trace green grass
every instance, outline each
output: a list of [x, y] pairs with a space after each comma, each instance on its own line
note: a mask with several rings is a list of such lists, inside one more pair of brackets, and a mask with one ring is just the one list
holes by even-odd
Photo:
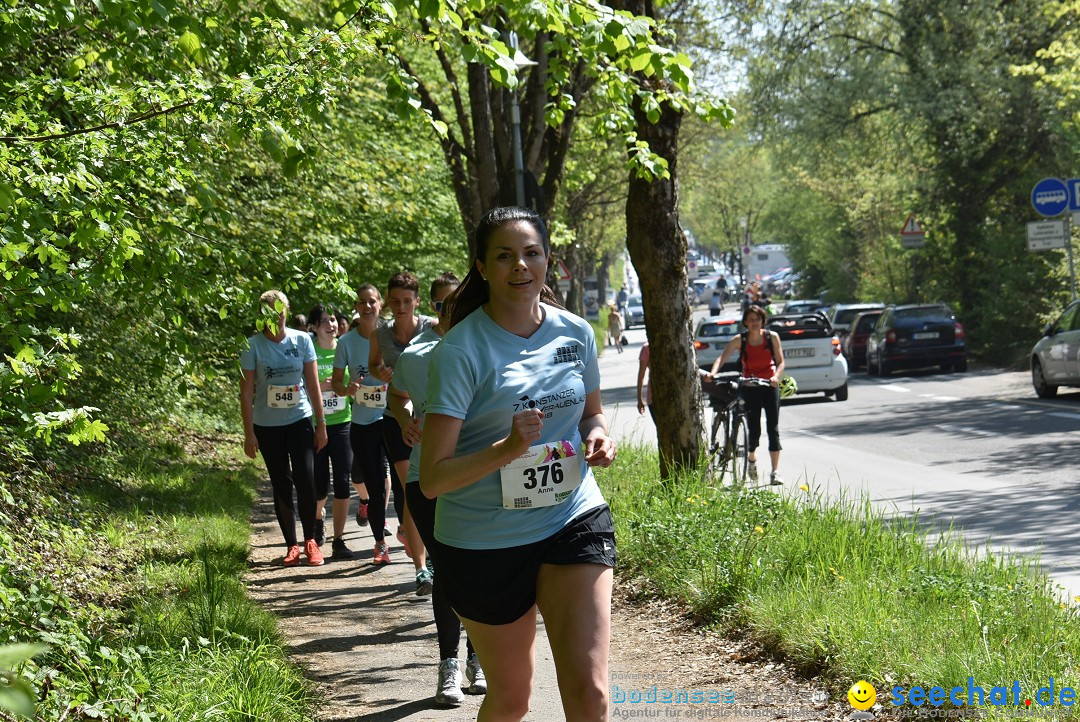
[[[286, 661], [275, 619], [249, 600], [241, 578], [247, 567], [250, 510], [259, 479], [250, 465], [241, 463], [236, 439], [172, 428], [155, 435], [117, 435], [107, 452], [60, 454], [54, 475], [47, 476], [31, 468], [4, 468], [0, 473], [22, 480], [13, 505], [0, 504], [0, 643], [43, 640], [51, 649], [20, 670], [41, 697], [37, 718], [162, 720], [185, 719], [300, 721], [312, 718], [313, 696], [300, 671]], [[36, 493], [29, 494], [25, 481], [32, 481]], [[30, 547], [35, 554], [13, 553]]]
[[812, 489], [801, 489], [791, 498], [763, 490], [738, 493], [713, 488], [693, 474], [661, 485], [653, 450], [623, 449], [616, 467], [598, 474], [615, 515], [622, 573], [639, 578], [647, 590], [683, 602], [703, 623], [747, 628], [764, 647], [806, 674], [822, 674], [839, 694], [860, 678], [877, 686], [879, 700], [885, 702], [892, 686], [965, 686], [969, 676], [986, 689], [1019, 680], [1027, 695], [1049, 682], [1075, 687], [1080, 656], [1080, 620], [1074, 603], [1062, 603], [1032, 560], [975, 557], [949, 532], [931, 537], [916, 520], [890, 520], [863, 499], [824, 500]]

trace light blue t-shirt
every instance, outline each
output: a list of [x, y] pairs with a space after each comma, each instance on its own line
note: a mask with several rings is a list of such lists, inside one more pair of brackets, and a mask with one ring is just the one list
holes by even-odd
[[[241, 369], [255, 372], [255, 388], [253, 408], [253, 423], [260, 426], [284, 426], [311, 416], [313, 412], [308, 396], [303, 376], [303, 363], [316, 361], [315, 347], [308, 334], [298, 330], [286, 328], [284, 338], [279, 342], [270, 341], [262, 332], [251, 336], [246, 347], [241, 354]], [[288, 386], [299, 385], [299, 402], [289, 408], [275, 408], [268, 405], [269, 386]]]
[[[361, 335], [358, 329], [353, 329], [339, 338], [333, 364], [335, 369], [347, 369], [349, 379], [360, 379], [362, 385], [381, 385], [384, 383], [375, 377], [368, 377], [368, 369], [370, 345], [368, 340]], [[368, 425], [382, 418], [384, 409], [361, 406], [351, 399], [351, 422], [357, 424]]]
[[[412, 401], [414, 417], [422, 417], [425, 411], [427, 386], [431, 354], [441, 340], [440, 336], [430, 329], [414, 339], [405, 351], [398, 357], [391, 383], [393, 387], [407, 393]], [[419, 481], [420, 461], [420, 444], [412, 446], [406, 483], [413, 483]]]
[[[546, 319], [528, 340], [513, 334], [496, 324], [481, 307], [449, 331], [431, 354], [425, 413], [446, 415], [463, 420], [455, 454], [463, 456], [485, 448], [509, 435], [513, 415], [529, 407], [539, 408], [545, 416], [539, 444], [567, 440], [581, 450], [580, 424], [587, 394], [598, 389], [600, 384], [595, 338], [591, 325], [571, 313], [542, 304]], [[534, 543], [555, 534], [574, 518], [605, 503], [582, 452], [576, 455], [581, 467], [581, 484], [566, 500], [553, 506], [516, 510], [504, 509], [499, 471], [488, 475], [471, 485], [440, 496], [436, 511], [435, 537], [450, 546], [469, 549], [499, 548]]]

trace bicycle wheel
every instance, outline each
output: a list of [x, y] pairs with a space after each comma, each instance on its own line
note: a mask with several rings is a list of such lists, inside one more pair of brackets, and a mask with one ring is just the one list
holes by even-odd
[[730, 473], [731, 483], [736, 486], [741, 486], [746, 483], [748, 472], [748, 455], [749, 433], [745, 418], [741, 414], [737, 415], [733, 414], [733, 425], [728, 436], [728, 452], [729, 462], [726, 466], [726, 470]]
[[723, 411], [714, 407], [712, 411], [712, 417], [709, 442], [707, 447], [708, 459], [707, 469], [710, 477], [716, 479], [722, 479], [723, 471], [723, 453], [726, 428], [723, 423], [726, 415]]

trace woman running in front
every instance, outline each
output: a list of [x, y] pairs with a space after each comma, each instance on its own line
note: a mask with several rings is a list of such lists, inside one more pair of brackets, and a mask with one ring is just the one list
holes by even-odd
[[[386, 407], [387, 387], [378, 379], [368, 375], [369, 339], [374, 334], [383, 302], [377, 289], [368, 283], [358, 287], [356, 307], [361, 319], [355, 328], [339, 338], [333, 365], [332, 388], [338, 395], [352, 397], [350, 439], [354, 457], [353, 474], [354, 484], [361, 483], [367, 488], [368, 502], [367, 508], [371, 529], [375, 541], [372, 563], [382, 566], [390, 562], [385, 536], [386, 491], [385, 480], [385, 451], [382, 436], [382, 416]], [[349, 384], [344, 383], [346, 369], [349, 375]]]
[[[434, 537], [436, 500], [427, 498], [420, 489], [419, 476], [423, 418], [431, 354], [446, 331], [446, 319], [443, 315], [443, 301], [461, 283], [454, 274], [447, 272], [431, 283], [430, 295], [439, 323], [416, 338], [397, 360], [393, 377], [389, 407], [401, 426], [403, 439], [412, 449], [405, 489], [408, 510], [415, 528], [427, 549], [429, 557], [437, 564], [437, 546]], [[447, 599], [441, 573], [434, 577], [426, 568], [417, 572], [418, 595], [422, 578], [433, 588], [432, 604], [440, 656], [435, 700], [439, 705], [458, 706], [464, 702], [464, 693], [479, 694], [486, 692], [486, 679], [471, 642], [467, 640], [465, 674], [467, 684], [463, 683], [458, 655], [461, 623]]]
[[283, 561], [284, 566], [300, 565], [301, 549], [297, 542], [295, 525], [294, 488], [304, 537], [304, 552], [308, 565], [317, 566], [325, 562], [315, 538], [315, 490], [313, 480], [314, 455], [327, 444], [327, 433], [322, 405], [309, 400], [320, 398], [315, 349], [310, 336], [305, 332], [287, 328], [288, 298], [279, 290], [270, 290], [259, 298], [264, 318], [275, 316], [274, 326], [250, 337], [241, 355], [242, 378], [240, 399], [245, 435], [245, 454], [252, 459], [261, 452], [271, 482], [276, 516], [284, 538], [286, 551]]
[[535, 211], [515, 207], [489, 210], [476, 229], [473, 265], [459, 289], [449, 297], [449, 330], [431, 357], [421, 456], [420, 484], [425, 496], [436, 498], [437, 576], [474, 645], [489, 686], [477, 720], [521, 720], [529, 710], [537, 609], [543, 615], [556, 668], [566, 720], [606, 720], [608, 715], [608, 655], [611, 593], [615, 552], [613, 520], [589, 467], [610, 465], [617, 454], [603, 415], [595, 338], [590, 324], [557, 306], [544, 281], [550, 250], [546, 227]]
[[351, 416], [348, 396], [340, 396], [333, 390], [332, 377], [338, 337], [338, 321], [334, 310], [318, 303], [308, 314], [308, 321], [314, 333], [322, 405], [326, 420], [328, 443], [315, 457], [314, 477], [317, 501], [316, 506], [315, 540], [321, 547], [324, 541], [324, 513], [332, 476], [334, 496], [332, 510], [333, 522], [332, 559], [350, 560], [354, 556], [342, 537], [350, 504], [350, 478], [353, 459], [350, 437]]
[[761, 306], [751, 305], [743, 312], [743, 325], [748, 329], [745, 333], [735, 336], [726, 346], [720, 357], [714, 362], [709, 375], [714, 377], [734, 352], [740, 352], [743, 377], [768, 380], [769, 386], [745, 385], [741, 390], [744, 401], [749, 433], [748, 446], [748, 474], [751, 481], [757, 482], [759, 477], [756, 451], [760, 443], [761, 429], [761, 411], [765, 412], [769, 454], [772, 468], [769, 483], [773, 485], [783, 484], [778, 469], [781, 447], [778, 428], [780, 397], [779, 386], [785, 365], [782, 346], [778, 334], [770, 332], [764, 328], [768, 317], [766, 312]]

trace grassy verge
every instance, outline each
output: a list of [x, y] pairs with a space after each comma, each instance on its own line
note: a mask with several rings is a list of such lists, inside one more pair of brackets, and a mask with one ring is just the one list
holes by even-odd
[[[788, 498], [766, 490], [737, 493], [712, 488], [693, 475], [661, 485], [654, 451], [623, 448], [618, 466], [599, 475], [616, 519], [622, 573], [637, 577], [648, 591], [682, 601], [703, 622], [748, 629], [767, 648], [808, 674], [821, 674], [842, 694], [855, 680], [866, 679], [878, 688], [878, 700], [890, 711], [889, 692], [893, 687], [965, 687], [970, 676], [985, 689], [1019, 680], [1024, 694], [1033, 700], [1036, 690], [1056, 679], [1057, 690], [1075, 685], [1080, 654], [1080, 622], [1076, 606], [1058, 601], [1049, 582], [1029, 561], [972, 557], [958, 539], [947, 534], [931, 537], [914, 521], [889, 520], [863, 500], [843, 499], [829, 503], [805, 486]], [[986, 707], [986, 715], [1001, 714], [1001, 708]]]
[[35, 687], [39, 719], [198, 720], [310, 720], [312, 696], [300, 672], [286, 662], [274, 619], [248, 600], [241, 578], [246, 568], [250, 512], [257, 479], [250, 466], [240, 464], [234, 440], [173, 428], [151, 433], [118, 435], [95, 453], [60, 454], [42, 466], [6, 457], [0, 483], [8, 491], [0, 507], [0, 642], [43, 642], [51, 648], [18, 671]]

